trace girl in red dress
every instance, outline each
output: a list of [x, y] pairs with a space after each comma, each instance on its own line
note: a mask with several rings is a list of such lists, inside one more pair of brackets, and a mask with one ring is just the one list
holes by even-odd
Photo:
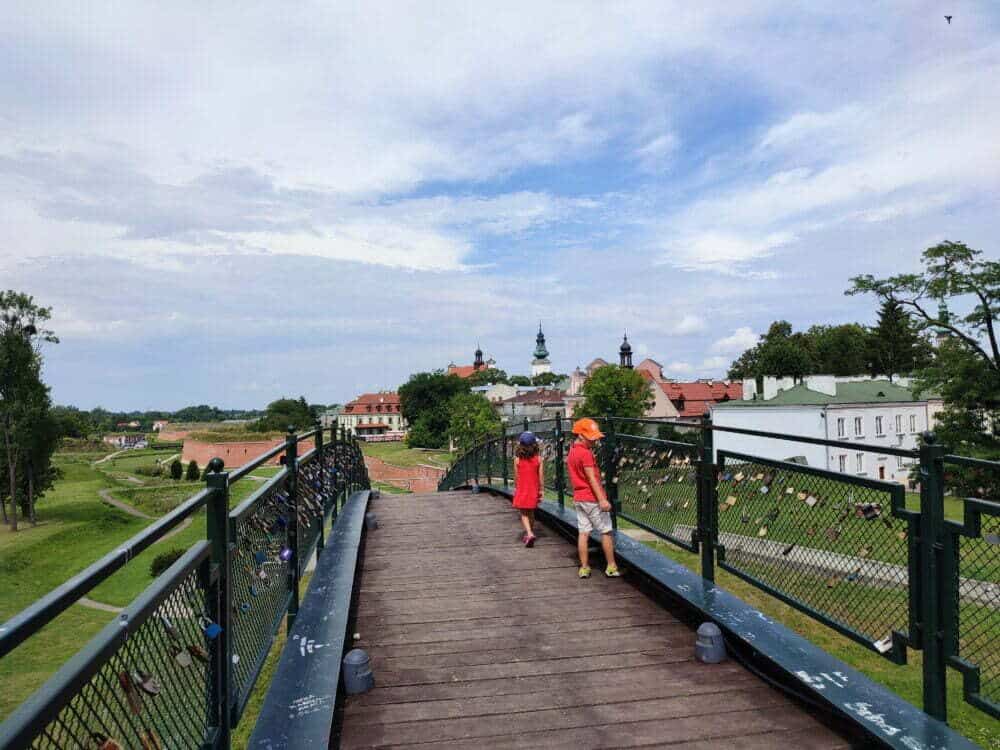
[[536, 437], [531, 431], [525, 431], [519, 437], [514, 460], [515, 492], [512, 505], [520, 511], [521, 522], [526, 532], [522, 538], [525, 546], [531, 548], [537, 538], [533, 533], [534, 513], [542, 496], [542, 489], [544, 485], [543, 464]]

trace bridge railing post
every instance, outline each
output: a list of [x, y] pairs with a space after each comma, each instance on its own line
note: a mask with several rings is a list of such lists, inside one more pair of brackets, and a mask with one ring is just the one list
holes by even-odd
[[233, 722], [235, 710], [235, 694], [233, 689], [232, 668], [233, 643], [232, 634], [232, 569], [233, 559], [230, 535], [231, 528], [229, 514], [229, 474], [221, 470], [225, 467], [221, 458], [214, 458], [209, 462], [206, 477], [206, 486], [213, 491], [206, 505], [207, 538], [211, 546], [211, 569], [208, 598], [210, 608], [209, 619], [222, 629], [213, 641], [214, 648], [211, 661], [210, 716], [219, 733], [219, 747], [228, 748], [230, 744], [230, 728]]
[[292, 554], [289, 563], [289, 587], [291, 596], [288, 607], [287, 618], [287, 631], [291, 633], [299, 608], [299, 588], [300, 580], [298, 519], [299, 511], [297, 471], [297, 436], [293, 427], [289, 427], [286, 438], [285, 465], [288, 472], [286, 485], [290, 509], [290, 521], [286, 525], [286, 543]]
[[714, 557], [717, 538], [717, 504], [716, 500], [717, 488], [716, 480], [717, 468], [714, 460], [713, 437], [710, 414], [702, 417], [699, 451], [698, 480], [696, 487], [698, 514], [698, 540], [700, 547], [702, 577], [710, 581], [714, 581]]
[[920, 592], [921, 639], [923, 654], [923, 708], [926, 713], [942, 721], [947, 719], [946, 665], [944, 635], [945, 620], [941, 609], [948, 605], [943, 578], [945, 567], [943, 558], [944, 544], [944, 461], [945, 449], [931, 432], [924, 432], [919, 450], [920, 498], [919, 580], [910, 582], [910, 596], [914, 596], [916, 591]]
[[562, 414], [557, 411], [555, 425], [555, 465], [554, 469], [555, 473], [555, 483], [558, 503], [561, 510], [564, 506], [565, 496], [564, 453], [564, 444], [565, 438], [562, 429]]
[[319, 485], [316, 489], [320, 500], [320, 513], [317, 521], [319, 525], [316, 552], [317, 559], [325, 546], [325, 523], [327, 507], [325, 487], [326, 487], [323, 450], [324, 443], [323, 436], [323, 426], [318, 418], [314, 424], [315, 434], [314, 444], [315, 448], [315, 465], [319, 467]]
[[606, 486], [607, 498], [612, 507], [611, 519], [613, 529], [617, 530], [618, 526], [619, 502], [616, 475], [617, 442], [615, 425], [610, 414], [605, 416], [606, 432], [606, 444], [604, 454], [605, 464], [604, 477]]
[[330, 477], [332, 501], [332, 511], [331, 516], [334, 521], [338, 517], [338, 504], [340, 477], [337, 463], [338, 447], [338, 424], [335, 420], [331, 427], [329, 454], [330, 458]]
[[500, 455], [502, 466], [503, 485], [505, 489], [509, 488], [509, 484], [508, 449], [508, 442], [506, 438], [506, 428], [501, 424], [500, 431]]

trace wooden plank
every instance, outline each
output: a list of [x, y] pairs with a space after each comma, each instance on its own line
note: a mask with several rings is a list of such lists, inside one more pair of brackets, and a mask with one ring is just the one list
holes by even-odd
[[[577, 580], [575, 548], [551, 530], [531, 550], [518, 543], [518, 519], [504, 500], [459, 493], [374, 501], [381, 528], [368, 536], [355, 629], [372, 656], [377, 688], [344, 701], [342, 748], [399, 746], [445, 748], [612, 747], [705, 742], [714, 747], [767, 747], [766, 740], [796, 743], [796, 750], [843, 747], [846, 743], [790, 700], [736, 664], [705, 665], [693, 660], [693, 629], [624, 581], [604, 579], [596, 569], [592, 580]], [[428, 543], [439, 536], [442, 518], [448, 518], [448, 536], [439, 543]]]

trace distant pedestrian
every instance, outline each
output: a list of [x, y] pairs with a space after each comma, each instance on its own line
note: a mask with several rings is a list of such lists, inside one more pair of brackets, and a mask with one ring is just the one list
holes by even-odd
[[520, 511], [520, 519], [525, 531], [522, 540], [526, 547], [532, 547], [536, 539], [533, 529], [534, 525], [534, 512], [541, 500], [544, 483], [544, 469], [536, 436], [531, 431], [525, 431], [519, 437], [514, 460], [515, 492], [512, 505]]
[[590, 532], [595, 528], [601, 535], [601, 542], [607, 564], [605, 575], [611, 577], [620, 577], [614, 554], [614, 543], [611, 536], [612, 526], [610, 514], [611, 506], [607, 498], [600, 471], [593, 450], [594, 444], [604, 436], [594, 419], [584, 418], [574, 423], [572, 431], [577, 437], [568, 453], [566, 461], [576, 510], [578, 529], [578, 550], [580, 565], [578, 574], [581, 579], [590, 577], [589, 556], [589, 544]]

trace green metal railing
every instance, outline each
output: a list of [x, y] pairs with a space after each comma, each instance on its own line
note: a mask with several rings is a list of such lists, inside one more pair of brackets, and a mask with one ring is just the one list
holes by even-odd
[[[121, 747], [152, 748], [229, 748], [231, 728], [238, 724], [283, 620], [290, 626], [297, 611], [301, 577], [312, 554], [325, 548], [325, 528], [351, 493], [370, 487], [359, 443], [331, 428], [327, 442], [322, 427], [300, 435], [290, 432], [284, 443], [228, 474], [219, 458], [212, 461], [205, 479], [208, 487], [0, 627], [0, 658], [37, 634], [39, 630], [158, 539], [203, 508], [207, 511], [207, 539], [195, 544], [6, 720], [0, 727], [0, 747], [65, 748]], [[234, 509], [229, 509], [230, 487], [279, 454], [283, 467]], [[300, 443], [312, 438], [315, 446], [299, 459]]]
[[[946, 666], [951, 666], [962, 674], [965, 701], [992, 716], [1000, 717], [1000, 503], [996, 497], [951, 498], [963, 505], [963, 521], [945, 520], [944, 506], [950, 466], [978, 472], [984, 488], [1000, 487], [1000, 463], [950, 455], [927, 433], [918, 451], [712, 425], [707, 418], [699, 424], [609, 417], [602, 420], [601, 464], [615, 523], [639, 528], [700, 557], [700, 575], [712, 582], [719, 567], [899, 665], [906, 662], [908, 647], [922, 652], [924, 710], [935, 718], [946, 719]], [[546, 461], [546, 496], [562, 505], [567, 489], [563, 464], [572, 438], [566, 419], [514, 425], [460, 457], [438, 487], [444, 491], [478, 483], [507, 488], [513, 484], [512, 456], [518, 433], [529, 428], [539, 436]], [[905, 488], [900, 484], [715, 447], [722, 433], [874, 453], [916, 463], [920, 478], [920, 507], [907, 508]], [[506, 458], [502, 482], [477, 473], [482, 454], [500, 449]], [[667, 424], [670, 440], [657, 437]]]

